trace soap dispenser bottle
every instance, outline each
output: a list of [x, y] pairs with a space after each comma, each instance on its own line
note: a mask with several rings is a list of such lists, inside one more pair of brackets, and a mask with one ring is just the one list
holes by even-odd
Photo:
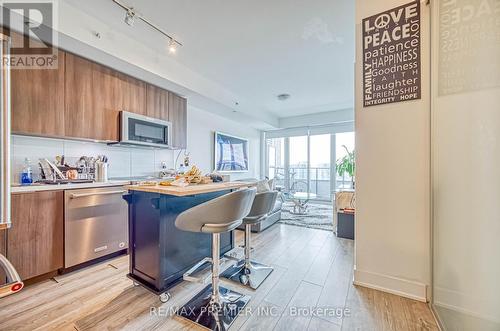
[[20, 181], [21, 185], [29, 185], [33, 183], [32, 172], [32, 170], [29, 158], [25, 158], [25, 159], [22, 171], [20, 178]]

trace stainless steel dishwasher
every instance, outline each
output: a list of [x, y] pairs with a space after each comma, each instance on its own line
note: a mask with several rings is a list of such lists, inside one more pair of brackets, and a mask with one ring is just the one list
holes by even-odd
[[70, 190], [65, 190], [65, 268], [70, 267], [128, 248], [128, 206], [121, 196], [127, 192], [122, 186], [114, 187]]

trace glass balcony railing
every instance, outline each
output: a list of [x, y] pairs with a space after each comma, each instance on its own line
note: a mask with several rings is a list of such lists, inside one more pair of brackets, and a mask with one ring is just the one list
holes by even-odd
[[307, 192], [316, 194], [318, 200], [326, 200], [330, 201], [332, 196], [332, 192], [341, 189], [352, 189], [353, 184], [349, 175], [343, 178], [339, 176], [335, 176], [335, 187], [332, 187], [331, 178], [331, 170], [327, 167], [309, 167], [309, 186], [308, 183], [308, 168], [302, 167], [290, 167], [288, 174], [288, 184], [285, 180], [286, 176], [284, 167], [269, 167], [269, 178], [275, 178], [276, 184], [282, 191], [290, 193], [303, 192]]

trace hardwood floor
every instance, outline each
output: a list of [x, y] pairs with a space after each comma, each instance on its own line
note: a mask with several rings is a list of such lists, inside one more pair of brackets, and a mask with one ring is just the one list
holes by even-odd
[[[257, 291], [249, 290], [224, 280], [222, 285], [250, 295], [249, 313], [238, 317], [230, 330], [438, 330], [432, 315], [426, 304], [377, 291], [352, 285], [353, 242], [337, 238], [328, 232], [285, 225], [276, 225], [262, 233], [252, 235], [253, 260], [273, 265], [275, 270]], [[140, 287], [134, 287], [126, 275], [128, 268], [128, 257], [120, 257], [115, 259], [41, 283], [26, 288], [18, 294], [0, 300], [0, 330], [202, 330], [193, 324], [172, 316], [173, 309], [183, 304], [204, 286], [183, 281], [171, 291], [173, 298], [163, 305], [157, 297]], [[311, 316], [309, 308], [336, 308], [321, 315]], [[237, 230], [237, 243], [243, 242], [243, 232]], [[298, 314], [298, 307], [307, 309]]]

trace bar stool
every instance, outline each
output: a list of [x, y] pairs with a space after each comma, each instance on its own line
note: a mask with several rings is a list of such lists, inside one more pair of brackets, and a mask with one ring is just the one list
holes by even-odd
[[242, 223], [242, 219], [249, 213], [256, 193], [256, 189], [243, 189], [222, 196], [198, 205], [183, 212], [176, 219], [175, 224], [177, 228], [184, 231], [208, 233], [212, 234], [212, 276], [212, 282], [182, 307], [177, 310], [176, 314], [211, 330], [226, 331], [239, 313], [246, 305], [250, 299], [250, 297], [219, 286], [220, 242], [220, 234], [234, 230]]
[[243, 219], [243, 223], [245, 226], [245, 245], [244, 243], [245, 258], [239, 261], [234, 265], [222, 273], [221, 277], [229, 279], [249, 287], [256, 290], [270, 274], [274, 269], [270, 266], [265, 265], [250, 260], [250, 253], [251, 249], [250, 242], [251, 229], [252, 225], [257, 224], [265, 219], [268, 213], [271, 212], [275, 204], [278, 193], [279, 192], [273, 191], [256, 194], [250, 213]]

